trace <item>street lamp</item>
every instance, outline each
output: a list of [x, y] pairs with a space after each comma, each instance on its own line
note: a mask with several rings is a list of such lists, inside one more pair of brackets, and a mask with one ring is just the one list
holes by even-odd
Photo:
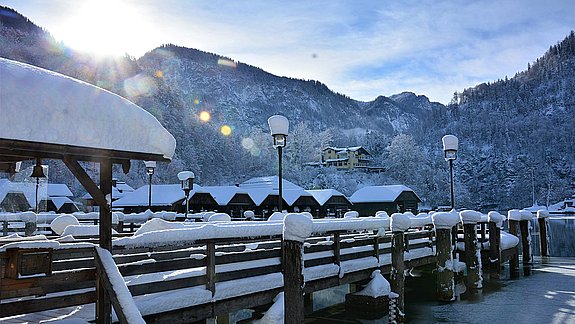
[[452, 211], [455, 207], [454, 202], [454, 191], [453, 168], [453, 161], [457, 158], [458, 142], [458, 138], [453, 135], [445, 135], [442, 139], [443, 145], [444, 155], [445, 161], [449, 161], [450, 171], [451, 195], [451, 205]]
[[283, 200], [282, 193], [282, 150], [286, 145], [286, 141], [288, 133], [289, 126], [289, 122], [287, 118], [283, 116], [279, 115], [275, 115], [268, 118], [268, 123], [271, 133], [273, 137], [273, 147], [278, 149], [278, 171], [279, 177], [278, 181], [279, 185], [279, 200], [278, 202], [279, 212], [282, 212], [282, 204]]
[[181, 182], [181, 187], [185, 194], [186, 198], [186, 208], [185, 217], [187, 220], [187, 216], [189, 211], [189, 194], [192, 189], [193, 191], [193, 181], [195, 177], [194, 173], [190, 171], [182, 171], [177, 174], [178, 178]]
[[39, 186], [39, 179], [42, 178], [46, 178], [40, 158], [36, 158], [36, 164], [33, 168], [33, 170], [31, 176], [36, 178], [35, 200], [35, 213], [38, 214], [39, 210], [38, 196]]
[[156, 161], [144, 161], [146, 172], [149, 176], [149, 192], [148, 209], [152, 210], [151, 209], [152, 203], [152, 177], [154, 173], [155, 169], [157, 165]]

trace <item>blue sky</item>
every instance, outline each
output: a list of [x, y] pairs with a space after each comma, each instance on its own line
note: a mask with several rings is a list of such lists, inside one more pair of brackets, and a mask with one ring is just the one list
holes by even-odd
[[126, 53], [137, 57], [166, 42], [224, 55], [238, 61], [256, 66], [276, 75], [321, 81], [333, 90], [359, 100], [370, 101], [381, 95], [387, 96], [405, 91], [426, 95], [433, 101], [448, 103], [454, 92], [482, 83], [514, 75], [575, 29], [575, 0], [512, 1], [498, 0], [476, 1], [450, 1], [316, 0], [312, 1], [240, 0], [231, 1], [153, 0], [0, 0], [0, 4], [14, 8], [70, 46], [85, 50], [119, 54]]

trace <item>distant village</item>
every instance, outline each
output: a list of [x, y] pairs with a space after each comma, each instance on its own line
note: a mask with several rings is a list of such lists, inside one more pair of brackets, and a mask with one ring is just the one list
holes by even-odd
[[[390, 213], [410, 211], [416, 214], [420, 200], [413, 190], [403, 185], [369, 186], [362, 188], [349, 197], [334, 189], [321, 189], [307, 190], [283, 178], [283, 209], [289, 212], [310, 212], [315, 218], [330, 217], [342, 217], [345, 212], [355, 209], [362, 216], [373, 216], [379, 209]], [[245, 211], [253, 211], [257, 217], [266, 218], [278, 209], [278, 176], [256, 177], [234, 186], [203, 186], [195, 183], [189, 194], [189, 213], [211, 211], [227, 213], [233, 218], [242, 218]], [[180, 184], [160, 184], [144, 185], [135, 189], [124, 182], [113, 179], [112, 209], [126, 213], [135, 213], [150, 210], [154, 212], [161, 211], [171, 211], [184, 214], [186, 207], [186, 196]], [[46, 183], [42, 186], [39, 198], [39, 210], [58, 213], [71, 213], [79, 211], [94, 211], [96, 205], [88, 193], [76, 198], [65, 184]], [[0, 179], [0, 212], [15, 212], [33, 210], [35, 205], [35, 183], [12, 182], [7, 179]]]

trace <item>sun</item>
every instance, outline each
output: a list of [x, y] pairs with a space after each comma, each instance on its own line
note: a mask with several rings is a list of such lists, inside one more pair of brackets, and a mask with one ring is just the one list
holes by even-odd
[[140, 55], [152, 48], [149, 44], [150, 37], [155, 34], [153, 27], [149, 24], [144, 11], [137, 6], [137, 2], [105, 0], [93, 0], [91, 1], [79, 1], [74, 3], [69, 19], [65, 20], [53, 30], [54, 36], [63, 41], [65, 45], [78, 50], [98, 55], [123, 55], [127, 53], [131, 55]]

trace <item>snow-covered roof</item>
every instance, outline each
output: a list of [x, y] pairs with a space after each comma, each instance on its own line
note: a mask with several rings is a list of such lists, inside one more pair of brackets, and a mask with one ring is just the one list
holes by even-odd
[[250, 197], [254, 203], [258, 206], [270, 195], [278, 195], [278, 190], [274, 190], [270, 188], [243, 188], [243, 189]]
[[[335, 151], [339, 154], [345, 153], [349, 151], [357, 151], [362, 149], [365, 150], [362, 146], [355, 146], [353, 147], [328, 147], [324, 148], [324, 151], [330, 149]], [[367, 150], [366, 151], [367, 153]]]
[[48, 196], [53, 197], [72, 197], [73, 195], [69, 188], [66, 184], [63, 184], [49, 183], [47, 188], [48, 192]]
[[[29, 182], [13, 182], [7, 179], [0, 179], [0, 202], [4, 200], [4, 199], [8, 193], [22, 193], [30, 205], [34, 207], [36, 198], [35, 193], [35, 183]], [[39, 201], [46, 198], [47, 193], [47, 189], [46, 182], [41, 181], [39, 185]]]
[[247, 193], [243, 190], [239, 190], [241, 189], [236, 186], [205, 186], [201, 188], [201, 192], [209, 193], [220, 206], [224, 206], [228, 204], [234, 196], [238, 193]]
[[75, 205], [75, 204], [70, 198], [66, 197], [50, 197], [49, 199], [53, 202], [56, 208], [57, 209], [59, 210], [64, 204], [69, 203]]
[[348, 158], [336, 158], [334, 159], [326, 159], [325, 162], [335, 162], [346, 161], [350, 159]]
[[128, 100], [108, 91], [76, 79], [58, 73], [15, 61], [0, 58], [0, 98], [2, 103], [0, 107], [0, 139], [5, 139], [29, 142], [63, 145], [156, 155], [171, 159], [174, 154], [176, 142], [173, 136], [151, 114]]
[[116, 184], [115, 188], [116, 187], [118, 191], [122, 193], [133, 192], [135, 189], [130, 186], [125, 182], [121, 181], [117, 181]]
[[349, 200], [353, 203], [360, 203], [383, 202], [394, 202], [399, 196], [402, 192], [406, 191], [413, 192], [413, 190], [406, 186], [402, 185], [388, 185], [386, 186], [367, 186], [362, 188], [358, 190], [351, 196]]
[[[112, 198], [115, 199], [119, 199], [130, 193], [134, 191], [135, 190], [128, 191], [124, 191], [120, 192], [117, 188], [118, 187], [112, 187]], [[92, 199], [92, 197], [90, 193], [87, 193], [82, 196], [82, 199]]]
[[300, 197], [305, 196], [314, 197], [304, 189], [285, 189], [287, 190], [282, 190], [282, 197], [288, 205], [292, 206]]
[[[252, 178], [238, 185], [242, 188], [268, 188], [277, 190], [279, 185], [278, 176], [268, 176], [264, 177], [260, 177]], [[283, 189], [303, 189], [303, 188], [289, 181], [282, 179], [282, 183]]]
[[334, 189], [321, 189], [317, 190], [306, 190], [307, 192], [311, 194], [318, 203], [322, 206], [331, 198], [334, 196], [340, 196], [345, 198], [346, 199], [345, 195], [338, 191]]
[[[152, 206], [166, 206], [171, 205], [180, 200], [185, 199], [185, 195], [180, 184], [168, 184], [166, 185], [152, 185]], [[144, 185], [132, 192], [117, 200], [113, 204], [114, 207], [123, 207], [144, 206], [148, 206], [149, 189], [149, 185]], [[202, 187], [194, 183], [194, 190], [190, 191], [190, 197], [192, 197], [195, 192], [201, 192]]]

